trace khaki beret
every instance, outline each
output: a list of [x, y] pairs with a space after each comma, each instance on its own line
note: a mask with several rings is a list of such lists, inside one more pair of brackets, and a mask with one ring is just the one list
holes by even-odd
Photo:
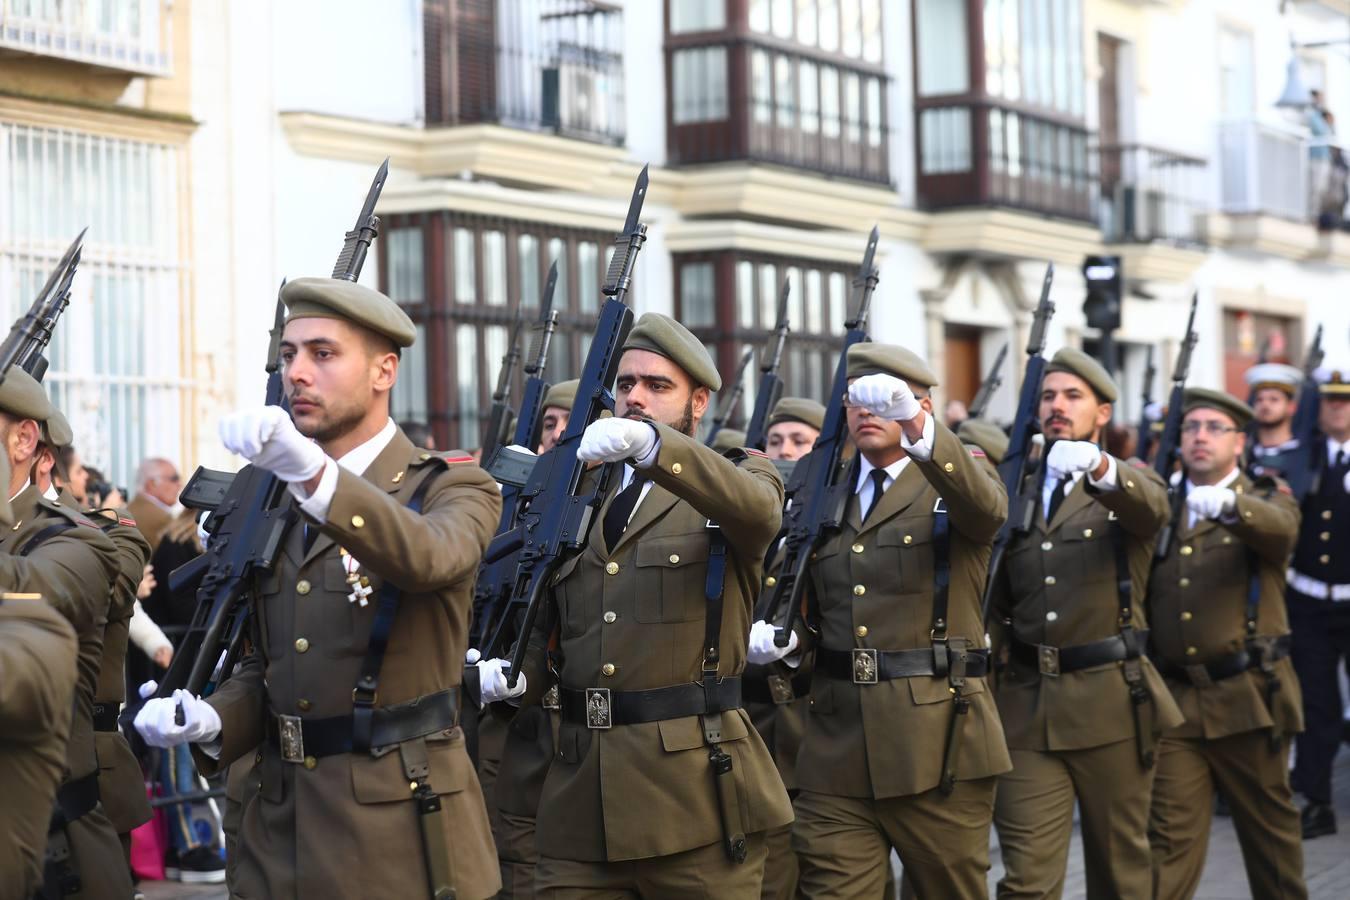
[[42, 386], [27, 373], [17, 366], [11, 366], [0, 386], [0, 410], [19, 419], [33, 419], [42, 424], [54, 411]]
[[700, 340], [675, 319], [662, 314], [649, 312], [642, 316], [630, 332], [621, 350], [639, 349], [656, 353], [673, 361], [697, 383], [715, 391], [722, 389], [722, 380], [712, 358]]
[[720, 453], [724, 453], [729, 450], [744, 447], [747, 435], [745, 431], [735, 429], [721, 428], [711, 443], [711, 448]]
[[547, 390], [542, 403], [542, 409], [546, 409], [551, 407], [564, 408], [570, 411], [574, 403], [577, 389], [579, 385], [579, 379], [572, 379], [554, 384]]
[[1217, 410], [1232, 418], [1237, 428], [1242, 429], [1253, 419], [1255, 413], [1246, 403], [1224, 392], [1205, 388], [1193, 388], [1189, 387], [1185, 389], [1183, 401], [1183, 417], [1195, 409], [1204, 408]]
[[766, 428], [785, 422], [799, 422], [820, 431], [823, 427], [823, 422], [826, 411], [823, 405], [811, 399], [792, 397], [782, 397], [774, 407], [769, 417]]
[[1075, 348], [1063, 347], [1056, 353], [1046, 368], [1045, 373], [1064, 372], [1077, 376], [1086, 382], [1102, 403], [1112, 403], [1117, 400], [1119, 393], [1117, 385], [1104, 367], [1095, 359], [1083, 351]]
[[51, 414], [45, 422], [41, 424], [41, 441], [53, 448], [60, 449], [70, 446], [74, 439], [73, 431], [64, 415], [54, 407]]
[[1319, 386], [1319, 393], [1324, 396], [1334, 396], [1339, 397], [1350, 396], [1350, 367], [1327, 367], [1319, 368], [1313, 375]]
[[902, 379], [909, 384], [931, 389], [938, 384], [938, 380], [924, 360], [912, 351], [897, 345], [869, 342], [851, 345], [847, 352], [847, 377], [852, 378], [875, 374], [888, 374]]
[[1290, 396], [1295, 394], [1304, 377], [1302, 371], [1291, 365], [1276, 363], [1262, 363], [1247, 369], [1243, 377], [1252, 391], [1268, 388], [1278, 389]]
[[963, 442], [972, 444], [984, 451], [989, 460], [996, 465], [1001, 463], [1009, 445], [1009, 437], [1003, 430], [993, 423], [979, 418], [969, 418], [960, 423], [957, 429], [957, 435]]
[[344, 320], [386, 337], [398, 347], [409, 347], [414, 343], [416, 332], [412, 321], [399, 305], [379, 292], [352, 282], [328, 278], [303, 278], [288, 282], [282, 290], [281, 297], [287, 309], [286, 323], [303, 318], [330, 318]]

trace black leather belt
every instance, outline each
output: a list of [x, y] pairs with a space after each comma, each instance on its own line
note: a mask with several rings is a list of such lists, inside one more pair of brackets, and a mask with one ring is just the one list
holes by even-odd
[[[1042, 675], [1054, 676], [1127, 659], [1128, 653], [1124, 639], [1119, 634], [1109, 638], [1084, 644], [1063, 647], [1030, 644], [1014, 638], [1010, 647], [1011, 658], [1019, 664], [1039, 670]], [[1141, 653], [1147, 653], [1148, 631], [1139, 629], [1135, 633]]]
[[118, 731], [119, 704], [115, 702], [109, 703], [94, 703], [92, 710], [93, 729], [97, 732], [114, 732]]
[[49, 825], [49, 832], [54, 831], [72, 822], [76, 821], [93, 809], [99, 801], [98, 770], [87, 775], [60, 785], [56, 792], [56, 807]]
[[769, 704], [785, 704], [810, 694], [811, 678], [810, 671], [797, 673], [790, 677], [780, 673], [772, 673], [756, 668], [754, 675], [747, 674], [743, 676], [742, 697], [746, 703]]
[[687, 717], [740, 708], [742, 704], [742, 684], [740, 676], [729, 676], [717, 682], [711, 696], [706, 696], [703, 684], [692, 683], [641, 691], [613, 691], [607, 688], [576, 689], [560, 687], [559, 695], [561, 720], [566, 723], [602, 730], [617, 725], [635, 724]]
[[[881, 651], [869, 648], [855, 648], [851, 650], [837, 650], [821, 647], [816, 650], [816, 667], [829, 677], [864, 684], [909, 677], [936, 676], [938, 672], [934, 663], [934, 650], [929, 648], [894, 651]], [[953, 655], [959, 652], [966, 653], [966, 677], [984, 677], [988, 672], [988, 650], [975, 648], [962, 650], [949, 646], [948, 653]]]
[[[353, 717], [349, 715], [320, 718], [306, 718], [273, 713], [268, 722], [268, 740], [278, 745], [283, 761], [304, 764], [307, 758], [317, 759], [353, 751]], [[372, 748], [385, 747], [453, 728], [458, 722], [458, 706], [454, 691], [447, 690], [388, 707], [378, 707], [373, 710]]]
[[1291, 644], [1290, 635], [1283, 635], [1270, 642], [1268, 654], [1259, 649], [1252, 651], [1245, 649], [1202, 663], [1178, 665], [1161, 659], [1154, 660], [1162, 676], [1178, 681], [1189, 682], [1198, 687], [1205, 687], [1215, 682], [1238, 676], [1251, 669], [1259, 667], [1265, 658], [1272, 662], [1285, 658], [1289, 655]]

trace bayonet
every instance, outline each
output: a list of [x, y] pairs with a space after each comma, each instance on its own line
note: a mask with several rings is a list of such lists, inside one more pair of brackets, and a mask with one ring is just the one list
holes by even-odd
[[986, 377], [980, 386], [968, 409], [969, 416], [974, 419], [983, 417], [993, 396], [1003, 383], [1002, 370], [1009, 347], [1008, 343], [1004, 343], [999, 352]]
[[379, 167], [353, 229], [346, 233], [342, 250], [337, 259], [331, 277], [356, 283], [362, 270], [369, 247], [378, 236], [380, 221], [375, 212], [376, 205], [388, 177], [389, 161], [387, 157]]

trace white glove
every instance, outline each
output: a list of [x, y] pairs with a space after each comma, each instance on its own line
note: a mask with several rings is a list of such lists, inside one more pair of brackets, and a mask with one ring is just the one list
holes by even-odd
[[479, 671], [481, 699], [484, 704], [518, 697], [524, 694], [527, 688], [527, 681], [523, 671], [519, 676], [514, 689], [508, 686], [506, 670], [510, 668], [509, 660], [495, 658], [476, 662]]
[[[212, 706], [184, 690], [180, 689], [175, 691], [172, 697], [148, 700], [134, 720], [135, 727], [149, 746], [167, 748], [187, 743], [210, 742], [220, 735], [222, 721]], [[184, 715], [184, 724], [179, 725], [175, 723], [176, 710], [181, 703]]]
[[1153, 401], [1144, 406], [1144, 414], [1148, 421], [1153, 422], [1157, 422], [1162, 420], [1164, 416], [1164, 409], [1162, 404], [1157, 401]]
[[1232, 514], [1235, 509], [1236, 495], [1232, 489], [1210, 485], [1194, 486], [1186, 495], [1187, 507], [1199, 518], [1208, 519], [1217, 519], [1223, 516]]
[[753, 624], [750, 631], [747, 661], [753, 664], [763, 665], [778, 661], [794, 652], [799, 644], [796, 632], [790, 634], [787, 646], [779, 647], [774, 643], [775, 634], [780, 630], [761, 619]]
[[639, 459], [650, 453], [657, 440], [657, 431], [646, 422], [617, 417], [596, 420], [590, 424], [583, 433], [577, 452], [577, 457], [584, 462], [614, 462]]
[[266, 406], [230, 414], [219, 422], [219, 433], [222, 441], [227, 449], [242, 456], [253, 464], [270, 471], [283, 480], [289, 482], [305, 482], [318, 474], [324, 466], [327, 456], [317, 444], [300, 434], [287, 413], [280, 406]]
[[158, 685], [156, 680], [151, 679], [139, 686], [138, 693], [141, 699], [149, 699], [156, 692]]
[[850, 404], [865, 408], [873, 415], [890, 420], [907, 421], [916, 417], [922, 409], [919, 402], [905, 381], [887, 374], [875, 374], [861, 377], [849, 385], [848, 394]]
[[466, 651], [465, 662], [466, 665], [475, 665], [482, 659], [481, 652], [475, 648], [470, 648]]
[[1071, 441], [1061, 440], [1053, 443], [1049, 452], [1046, 463], [1048, 474], [1057, 479], [1078, 472], [1093, 472], [1102, 462], [1102, 454], [1099, 446], [1087, 441]]

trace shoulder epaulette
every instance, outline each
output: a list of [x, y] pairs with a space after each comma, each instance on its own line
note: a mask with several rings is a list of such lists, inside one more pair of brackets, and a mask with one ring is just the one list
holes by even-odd
[[63, 504], [59, 501], [50, 500], [45, 497], [41, 497], [38, 502], [38, 506], [50, 513], [61, 516], [78, 525], [87, 526], [101, 531], [98, 525], [76, 509]]
[[420, 449], [415, 453], [412, 465], [427, 465], [433, 460], [448, 464], [461, 464], [474, 463], [475, 461], [472, 455], [465, 451], [456, 449], [443, 451]]

